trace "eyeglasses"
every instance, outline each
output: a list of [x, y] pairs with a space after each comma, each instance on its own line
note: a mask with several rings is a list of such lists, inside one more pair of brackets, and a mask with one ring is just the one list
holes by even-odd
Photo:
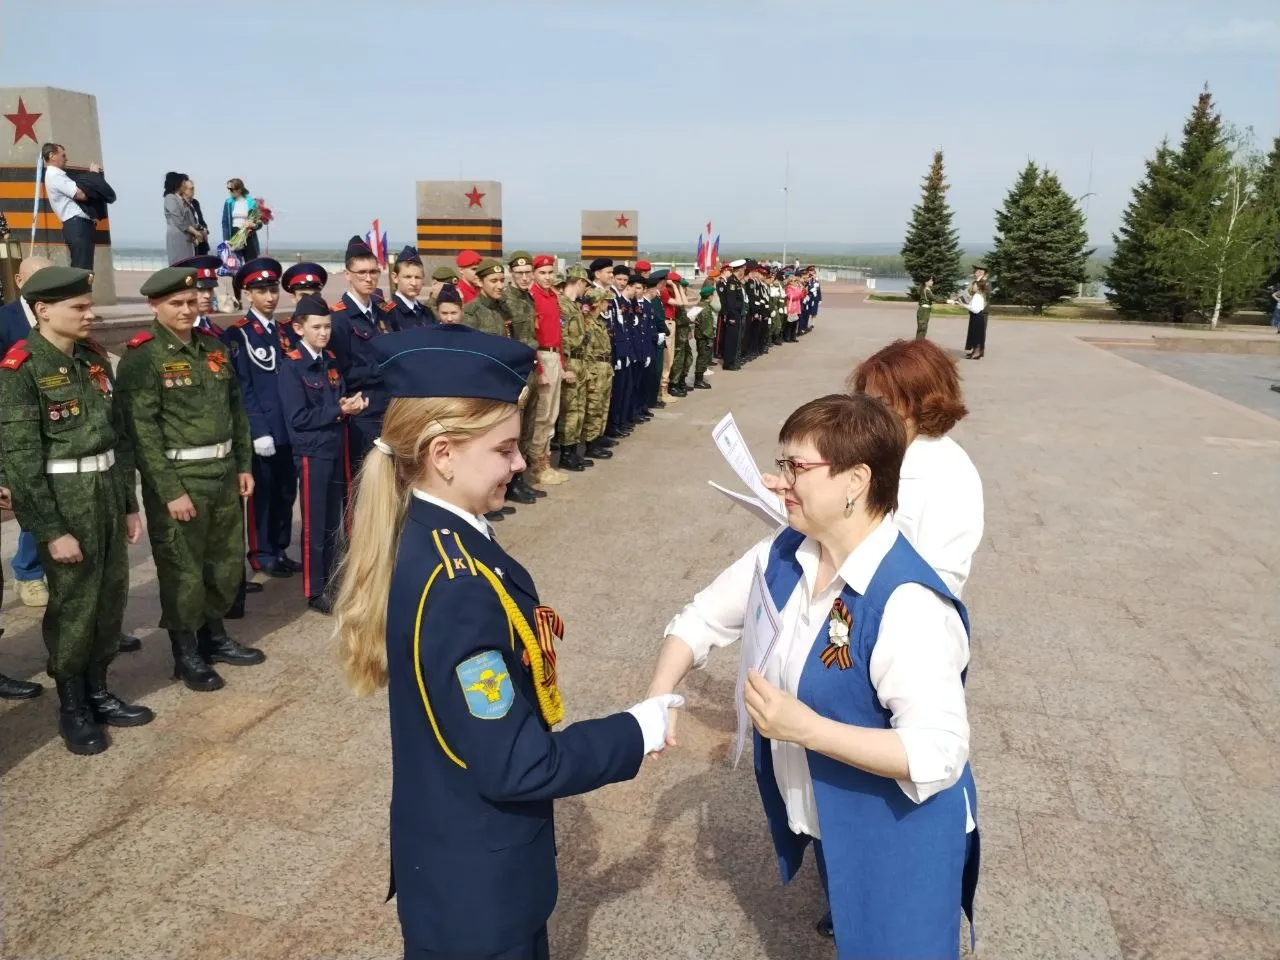
[[787, 485], [793, 485], [796, 481], [797, 474], [819, 466], [830, 466], [830, 462], [822, 461], [800, 461], [793, 458], [782, 458], [774, 461]]
[[372, 278], [377, 277], [381, 274], [381, 269], [369, 269], [367, 270], [353, 270], [349, 271], [352, 275], [365, 278]]

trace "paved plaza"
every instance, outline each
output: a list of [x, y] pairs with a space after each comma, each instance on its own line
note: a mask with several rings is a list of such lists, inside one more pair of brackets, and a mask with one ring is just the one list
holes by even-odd
[[[1151, 333], [1105, 326], [992, 321], [986, 359], [961, 363], [971, 414], [955, 432], [984, 477], [987, 529], [966, 594], [975, 628], [968, 692], [983, 844], [977, 955], [994, 960], [1276, 960], [1280, 951], [1280, 420], [1195, 386], [1193, 377], [1079, 340]], [[154, 568], [145, 547], [136, 549], [127, 626], [144, 637], [144, 651], [117, 660], [118, 690], [157, 711], [152, 726], [112, 732], [112, 749], [97, 758], [72, 758], [56, 737], [53, 690], [35, 702], [0, 704], [3, 958], [254, 958], [399, 958], [395, 904], [387, 905], [389, 741], [385, 694], [356, 701], [341, 683], [328, 619], [306, 610], [297, 580], [269, 583], [236, 630], [269, 654], [265, 666], [224, 670], [225, 691], [198, 695], [171, 681], [167, 640], [159, 630]], [[777, 427], [799, 402], [839, 389], [852, 364], [892, 338], [915, 332], [911, 306], [867, 305], [833, 295], [812, 335], [712, 384], [662, 412], [602, 463], [496, 527], [567, 624], [559, 661], [570, 720], [624, 708], [643, 696], [666, 619], [766, 530], [705, 484], [738, 484], [709, 441], [710, 428], [731, 409], [762, 466], [773, 459]], [[637, 780], [557, 805], [561, 892], [550, 935], [557, 960], [800, 960], [834, 955], [811, 928], [822, 907], [811, 863], [788, 889], [780, 886], [749, 764], [726, 767], [734, 726], [735, 654], [724, 652], [689, 681], [679, 749], [647, 762]], [[0, 671], [44, 680], [38, 618], [7, 594]], [[958, 352], [965, 320], [938, 316], [930, 332]], [[6, 575], [16, 533], [12, 521], [3, 527]], [[501, 904], [476, 905], [476, 923]]]

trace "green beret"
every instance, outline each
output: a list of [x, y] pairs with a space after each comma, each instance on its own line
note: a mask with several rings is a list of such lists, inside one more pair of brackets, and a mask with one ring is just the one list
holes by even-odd
[[687, 278], [682, 278], [679, 282], [680, 286], [686, 288], [690, 287], [690, 282]]
[[432, 274], [432, 279], [439, 282], [456, 282], [459, 278], [459, 274], [455, 268], [446, 264], [435, 269]]
[[167, 267], [153, 273], [141, 286], [140, 291], [142, 295], [152, 299], [159, 298], [194, 288], [196, 273], [195, 269], [179, 267]]
[[21, 289], [22, 296], [29, 303], [54, 303], [91, 293], [93, 274], [89, 271], [77, 268], [57, 266], [49, 266], [35, 272]]
[[509, 258], [508, 263], [510, 267], [524, 266], [528, 266], [532, 265], [533, 257], [528, 251], [519, 250], [512, 253]]
[[715, 292], [715, 287], [709, 284], [702, 287], [699, 292], [702, 298], [710, 298]]
[[590, 281], [590, 276], [585, 267], [578, 265], [573, 265], [566, 268], [565, 275], [568, 280], [581, 280]]
[[502, 263], [492, 258], [483, 258], [475, 269], [478, 278], [482, 279], [492, 274], [504, 272], [504, 267]]

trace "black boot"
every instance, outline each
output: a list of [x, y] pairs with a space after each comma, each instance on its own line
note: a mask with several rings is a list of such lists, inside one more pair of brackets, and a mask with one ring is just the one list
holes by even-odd
[[88, 700], [94, 719], [111, 726], [128, 727], [146, 725], [156, 718], [154, 713], [146, 706], [126, 704], [108, 690], [106, 679], [108, 664], [99, 664], [90, 667], [86, 675], [86, 684]]
[[697, 389], [711, 389], [711, 384], [702, 376], [700, 376], [695, 379], [694, 388]]
[[548, 492], [531, 484], [528, 479], [527, 472], [522, 472], [519, 476], [520, 483], [524, 490], [530, 494], [536, 499], [542, 499], [548, 496]]
[[532, 491], [525, 485], [522, 473], [517, 473], [508, 484], [504, 499], [512, 502], [524, 504], [532, 504], [536, 502], [537, 498]]
[[587, 444], [585, 450], [586, 456], [591, 458], [600, 459], [610, 459], [613, 455], [613, 451], [603, 444], [598, 439]]
[[576, 447], [562, 449], [559, 464], [559, 469], [567, 471], [578, 472], [584, 471], [587, 467], [578, 453]]
[[505, 513], [501, 510], [488, 512], [484, 515], [487, 520], [491, 522], [497, 522], [505, 519]]
[[262, 650], [240, 644], [228, 635], [221, 619], [210, 621], [197, 631], [199, 654], [211, 663], [221, 663], [238, 666], [260, 665], [266, 658]]
[[221, 689], [224, 685], [224, 681], [200, 654], [198, 637], [195, 632], [170, 630], [169, 633], [174, 660], [174, 679], [181, 679], [189, 689], [200, 692], [209, 692]]
[[59, 731], [68, 750], [76, 755], [94, 755], [107, 750], [108, 742], [103, 727], [95, 721], [85, 693], [85, 679], [82, 674], [72, 678], [56, 680], [55, 684], [59, 700]]
[[23, 700], [32, 699], [39, 696], [43, 690], [42, 684], [16, 679], [0, 674], [0, 699], [9, 700]]
[[127, 634], [121, 633], [118, 642], [118, 653], [130, 653], [139, 651], [142, 646], [141, 639]]

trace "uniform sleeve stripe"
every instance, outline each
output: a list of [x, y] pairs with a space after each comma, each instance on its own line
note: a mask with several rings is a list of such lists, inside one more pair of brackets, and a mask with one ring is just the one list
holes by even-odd
[[457, 533], [454, 533], [453, 536], [459, 550], [466, 559], [471, 573], [473, 576], [477, 573], [475, 564], [463, 545]]
[[443, 563], [435, 568], [423, 589], [416, 615], [414, 637], [414, 663], [415, 673], [420, 693], [430, 724], [438, 742], [447, 756], [462, 769], [466, 769], [466, 765], [447, 745], [440, 730], [430, 703], [425, 684], [420, 658], [421, 624], [428, 593], [442, 568], [452, 576], [447, 558], [445, 558]]

